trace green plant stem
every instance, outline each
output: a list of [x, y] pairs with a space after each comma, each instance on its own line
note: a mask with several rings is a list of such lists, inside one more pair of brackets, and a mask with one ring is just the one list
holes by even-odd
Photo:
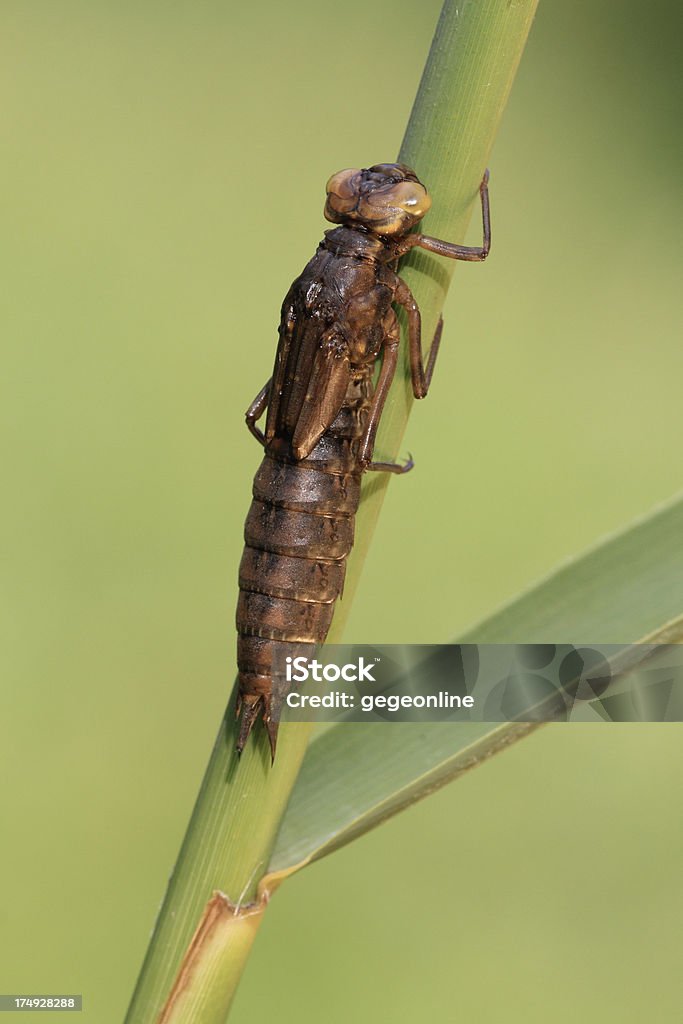
[[[265, 873], [278, 828], [309, 739], [310, 726], [290, 723], [281, 728], [276, 762], [273, 769], [263, 735], [250, 742], [239, 763], [235, 754], [234, 706], [231, 702], [221, 727], [126, 1019], [126, 1024], [153, 1024], [165, 1006], [163, 1024], [223, 1024], [264, 904], [258, 904], [258, 881]], [[537, 0], [446, 0], [400, 155], [427, 182], [434, 204], [424, 231], [454, 241], [462, 241], [478, 192], [478, 187], [535, 11]], [[348, 565], [344, 599], [336, 611], [330, 641], [339, 639], [388, 484], [387, 474], [377, 474], [366, 482], [357, 522], [357, 543]], [[411, 256], [402, 272], [423, 312], [424, 338], [432, 336], [454, 266], [422, 253]], [[377, 450], [383, 457], [393, 457], [398, 451], [412, 401], [405, 368], [385, 410]], [[205, 958], [194, 956], [191, 969], [184, 972], [171, 1005], [167, 1002], [192, 939], [209, 934]], [[220, 903], [224, 915], [213, 920], [210, 913]], [[229, 909], [238, 903], [242, 909], [236, 914]]]

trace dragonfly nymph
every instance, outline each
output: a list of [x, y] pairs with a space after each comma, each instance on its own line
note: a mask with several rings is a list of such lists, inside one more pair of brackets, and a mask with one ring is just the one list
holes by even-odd
[[[274, 373], [246, 411], [247, 426], [265, 450], [254, 481], [253, 498], [245, 526], [245, 548], [239, 571], [240, 593], [237, 614], [239, 686], [236, 710], [240, 720], [237, 750], [241, 752], [257, 719], [264, 720], [273, 759], [286, 686], [274, 670], [274, 661], [311, 652], [327, 637], [336, 601], [343, 587], [347, 556], [351, 550], [362, 474], [367, 471], [405, 473], [413, 465], [372, 461], [376, 434], [398, 361], [400, 331], [394, 305], [405, 309], [412, 390], [417, 399], [427, 396], [441, 337], [441, 320], [425, 363], [422, 352], [420, 312], [410, 290], [397, 273], [399, 259], [415, 247], [455, 260], [483, 261], [491, 248], [487, 171], [480, 186], [484, 241], [480, 247], [456, 245], [414, 231], [431, 206], [430, 196], [414, 172], [403, 164], [379, 164], [366, 169], [344, 169], [328, 180], [325, 218], [339, 226], [326, 232], [313, 257], [289, 289], [282, 306]], [[264, 430], [256, 425], [267, 409]], [[381, 367], [374, 383], [376, 361]]]

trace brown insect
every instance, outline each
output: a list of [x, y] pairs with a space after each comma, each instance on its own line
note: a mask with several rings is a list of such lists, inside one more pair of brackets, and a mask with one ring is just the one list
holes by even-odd
[[[491, 248], [487, 171], [480, 186], [484, 240], [481, 248], [457, 245], [411, 231], [432, 206], [428, 193], [413, 171], [401, 164], [381, 164], [365, 169], [346, 169], [334, 175], [327, 183], [326, 219], [342, 226], [327, 231], [316, 253], [291, 286], [282, 307], [274, 373], [245, 413], [248, 427], [266, 451], [254, 481], [253, 499], [245, 525], [245, 548], [239, 571], [240, 594], [237, 612], [239, 685], [236, 714], [241, 717], [237, 749], [240, 753], [258, 717], [264, 721], [274, 758], [281, 709], [287, 688], [273, 661], [308, 653], [325, 640], [343, 586], [347, 556], [351, 550], [363, 471], [405, 472], [413, 465], [372, 461], [376, 433], [397, 364], [400, 330], [393, 303], [406, 310], [412, 390], [418, 400], [428, 393], [441, 335], [441, 320], [424, 367], [419, 309], [407, 285], [396, 273], [399, 259], [416, 246], [454, 260], [483, 261]], [[267, 408], [265, 431], [256, 425]], [[373, 380], [376, 361], [382, 360], [376, 384]]]

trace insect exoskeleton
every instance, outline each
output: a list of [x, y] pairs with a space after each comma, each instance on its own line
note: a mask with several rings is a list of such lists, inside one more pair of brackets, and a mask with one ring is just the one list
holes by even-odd
[[[237, 612], [239, 684], [236, 711], [240, 719], [236, 748], [241, 752], [257, 719], [264, 721], [274, 759], [280, 716], [292, 682], [281, 672], [286, 660], [311, 654], [327, 637], [335, 604], [343, 589], [346, 561], [354, 539], [354, 518], [359, 505], [362, 475], [367, 471], [404, 474], [413, 462], [374, 461], [375, 438], [397, 365], [401, 334], [394, 306], [402, 308], [407, 319], [405, 336], [414, 397], [423, 399], [428, 392], [441, 334], [440, 321], [426, 359], [422, 350], [420, 308], [398, 272], [399, 259], [416, 246], [445, 258], [481, 262], [491, 247], [487, 173], [480, 182], [484, 242], [476, 248], [449, 242], [412, 230], [430, 209], [430, 196], [411, 168], [392, 163], [342, 170], [328, 180], [325, 217], [339, 226], [326, 232], [315, 253], [292, 284], [282, 304], [277, 351], [272, 375], [246, 411], [246, 425], [264, 450], [245, 527], [245, 549], [240, 569], [240, 595]], [[256, 424], [267, 411], [264, 430]]]
[[366, 169], [351, 168], [340, 171], [331, 177], [326, 185], [327, 197], [324, 214], [328, 221], [343, 224], [360, 224], [373, 233], [384, 236], [406, 234], [425, 216], [431, 205], [431, 198], [413, 170], [401, 164], [378, 164]]

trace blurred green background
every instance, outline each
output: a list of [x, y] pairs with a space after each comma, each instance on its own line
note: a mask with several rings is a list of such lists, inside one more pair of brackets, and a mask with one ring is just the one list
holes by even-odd
[[[5, 0], [0, 11], [4, 137], [2, 204], [2, 841], [0, 845], [0, 989], [5, 992], [83, 992], [87, 1022], [115, 1024], [124, 1013], [233, 678], [235, 579], [257, 447], [243, 426], [243, 411], [271, 371], [280, 301], [322, 235], [323, 183], [338, 168], [395, 158], [439, 11], [439, 0], [266, 3]], [[446, 337], [429, 400], [415, 409], [404, 444], [418, 462], [412, 475], [393, 482], [345, 637], [358, 642], [434, 642], [451, 638], [565, 558], [676, 492], [683, 483], [679, 247], [678, 3], [543, 0], [491, 161], [495, 252], [485, 267], [460, 267], [445, 310]], [[683, 823], [677, 798], [683, 755], [678, 726], [550, 727], [371, 835], [292, 879], [272, 903], [233, 1010], [235, 1020], [268, 1021], [609, 1022], [678, 1021]], [[609, 637], [556, 637], [585, 643]]]

